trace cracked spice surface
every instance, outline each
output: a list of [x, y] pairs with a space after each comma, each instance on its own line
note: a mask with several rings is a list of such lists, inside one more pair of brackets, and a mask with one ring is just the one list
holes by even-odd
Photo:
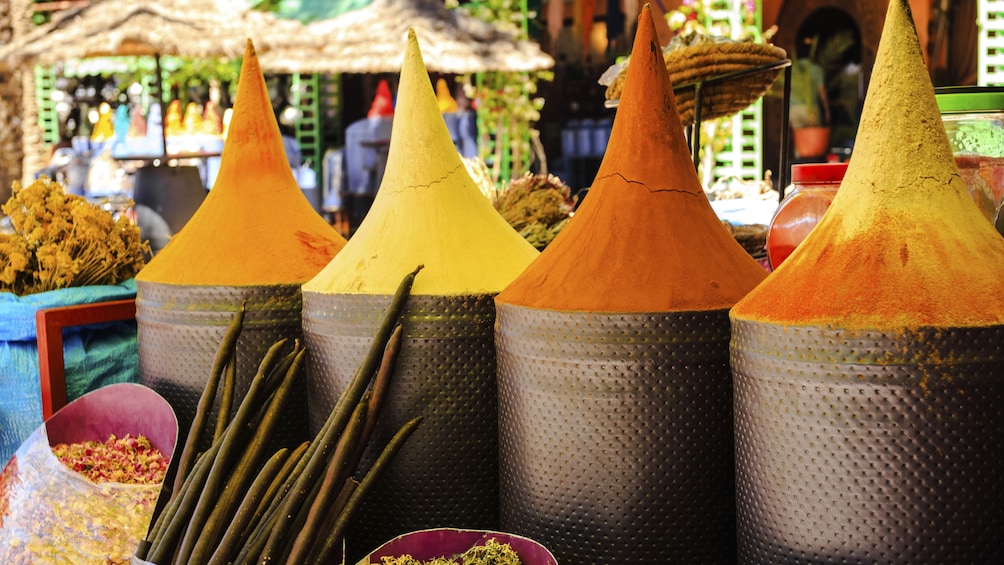
[[512, 228], [481, 193], [463, 165], [443, 119], [414, 32], [410, 31], [404, 58], [386, 167], [380, 188], [366, 217], [346, 245], [330, 263], [302, 287], [304, 293], [392, 295], [404, 275], [422, 263], [425, 267], [412, 288], [412, 294], [446, 296], [496, 294], [515, 278], [538, 254], [537, 250]]
[[771, 276], [731, 310], [733, 318], [786, 324], [886, 330], [923, 326], [940, 327], [975, 327], [1004, 324], [1004, 310], [994, 298], [1004, 295], [1004, 241], [975, 206], [958, 172], [941, 119], [912, 18], [907, 4], [895, 0], [890, 4], [850, 164], [839, 191], [824, 217], [797, 249]]
[[605, 312], [660, 312], [728, 309], [764, 278], [767, 274], [722, 226], [704, 193], [693, 165], [667, 71], [658, 46], [650, 10], [646, 6], [641, 15], [626, 82], [604, 158], [589, 193], [566, 227], [530, 266], [497, 297], [497, 302], [544, 309]]
[[422, 184], [415, 184], [398, 187], [386, 187], [391, 192], [406, 192], [410, 190], [414, 190], [431, 189], [436, 186], [443, 184], [450, 180], [450, 178], [457, 174], [459, 170], [463, 167], [462, 162], [454, 168], [446, 173], [441, 177]]

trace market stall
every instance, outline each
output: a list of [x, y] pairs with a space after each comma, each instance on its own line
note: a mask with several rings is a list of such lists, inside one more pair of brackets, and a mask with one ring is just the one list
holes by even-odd
[[[402, 63], [399, 99], [374, 212], [347, 243], [308, 206], [285, 163], [280, 133], [253, 45], [246, 46], [232, 132], [224, 146], [219, 183], [176, 239], [136, 274], [141, 388], [162, 391], [180, 425], [177, 453], [152, 518], [141, 504], [145, 535], [127, 539], [136, 563], [345, 563], [409, 565], [450, 562], [537, 565], [617, 563], [998, 563], [1004, 561], [1004, 500], [997, 443], [1004, 434], [1004, 361], [999, 353], [1004, 314], [1004, 240], [975, 201], [948, 139], [906, 0], [891, 1], [852, 161], [794, 180], [826, 186], [827, 210], [774, 271], [764, 270], [724, 227], [698, 177], [669, 71], [656, 42], [651, 10], [643, 8], [625, 87], [592, 191], [539, 254], [489, 202], [457, 155], [422, 58], [421, 36], [410, 31]], [[0, 480], [0, 536], [34, 504], [4, 505], [35, 472], [18, 462], [52, 458], [47, 441], [28, 441]], [[41, 532], [17, 536], [32, 543], [0, 544], [0, 555], [76, 551], [76, 544]], [[23, 239], [71, 222], [28, 224], [17, 214]]]
[[[147, 107], [128, 106], [127, 115], [134, 118], [139, 112], [145, 125], [142, 134], [118, 124], [117, 136], [99, 133], [77, 141], [69, 158], [84, 168], [77, 190], [83, 191], [94, 158], [110, 171], [101, 181], [95, 181], [97, 193], [122, 192], [122, 178], [114, 178], [124, 170], [146, 169], [140, 178], [156, 179], [155, 184], [180, 193], [175, 201], [157, 193], [142, 202], [167, 219], [172, 233], [177, 231], [198, 204], [212, 180], [213, 167], [222, 147], [222, 128], [211, 132], [185, 126], [187, 109], [174, 109], [162, 85], [164, 78], [160, 63], [161, 56], [235, 59], [241, 56], [247, 37], [254, 36], [262, 50], [303, 33], [303, 25], [296, 21], [280, 19], [269, 13], [248, 9], [246, 3], [237, 1], [205, 3], [191, 0], [152, 1], [106, 0], [59, 12], [52, 20], [0, 48], [0, 66], [55, 64], [65, 60], [112, 56], [151, 57], [155, 63], [151, 102]], [[116, 109], [111, 107], [98, 116], [99, 124], [112, 129]], [[183, 172], [162, 172], [164, 166], [189, 169]], [[216, 121], [222, 117], [224, 109], [218, 107], [212, 112]]]

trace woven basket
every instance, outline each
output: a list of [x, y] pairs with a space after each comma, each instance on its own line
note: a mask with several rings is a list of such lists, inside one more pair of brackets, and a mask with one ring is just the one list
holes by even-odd
[[[664, 52], [664, 58], [675, 93], [678, 111], [684, 126], [692, 125], [694, 118], [695, 94], [693, 84], [720, 76], [778, 63], [786, 58], [785, 50], [770, 44], [761, 44], [749, 42], [718, 42], [700, 44]], [[702, 119], [713, 119], [730, 116], [744, 109], [764, 95], [780, 74], [781, 68], [769, 68], [762, 71], [705, 85], [702, 89]], [[607, 100], [616, 100], [621, 97], [626, 71], [626, 66], [608, 87], [606, 94]]]
[[722, 221], [723, 226], [729, 231], [736, 240], [749, 254], [756, 258], [766, 255], [765, 249], [767, 230], [767, 226], [761, 224], [739, 225], [733, 225], [727, 221]]

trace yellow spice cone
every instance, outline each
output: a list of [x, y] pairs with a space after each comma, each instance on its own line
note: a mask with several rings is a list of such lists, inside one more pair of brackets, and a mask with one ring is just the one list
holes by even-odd
[[136, 280], [184, 285], [261, 285], [301, 283], [316, 275], [345, 244], [345, 240], [314, 211], [295, 181], [287, 160], [262, 73], [250, 39], [246, 49], [230, 128], [221, 158], [220, 169], [214, 186], [194, 215], [169, 244], [140, 271]]
[[792, 325], [838, 325], [845, 328], [876, 329], [923, 326], [960, 327], [1004, 324], [1004, 310], [998, 301], [1004, 294], [1004, 240], [981, 215], [960, 177], [947, 140], [907, 0], [891, 1], [849, 166], [839, 192], [823, 219], [789, 258], [761, 285], [733, 308], [734, 317]]
[[505, 222], [478, 189], [464, 167], [445, 125], [413, 30], [410, 31], [402, 69], [386, 170], [378, 193], [368, 214], [346, 246], [319, 274], [303, 286], [304, 291], [337, 293], [393, 294], [403, 275], [422, 263], [426, 266], [413, 286], [413, 294], [436, 295], [462, 295], [498, 293], [537, 256], [538, 252]]
[[724, 229], [706, 197], [695, 172], [658, 40], [650, 7], [647, 3], [642, 10], [624, 89], [604, 158], [588, 195], [574, 217], [534, 263], [497, 298], [501, 302], [537, 308], [615, 312], [651, 312], [728, 309], [766, 276], [765, 270]]

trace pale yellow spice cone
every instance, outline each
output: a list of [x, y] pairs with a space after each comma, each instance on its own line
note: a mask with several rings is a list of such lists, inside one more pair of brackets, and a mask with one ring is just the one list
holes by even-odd
[[319, 274], [302, 287], [305, 292], [332, 293], [393, 294], [403, 276], [421, 264], [425, 267], [415, 281], [411, 294], [430, 295], [469, 295], [497, 293], [523, 270], [539, 253], [496, 212], [474, 183], [463, 164], [442, 118], [414, 30], [410, 30], [401, 75], [386, 169], [377, 195], [369, 212], [347, 245]]
[[862, 329], [888, 329], [923, 326], [960, 327], [1004, 324], [1004, 241], [973, 203], [958, 172], [940, 116], [907, 0], [892, 0], [889, 7], [850, 163], [838, 194], [821, 221], [796, 250], [771, 276], [731, 310], [735, 318], [795, 325], [825, 325]]

